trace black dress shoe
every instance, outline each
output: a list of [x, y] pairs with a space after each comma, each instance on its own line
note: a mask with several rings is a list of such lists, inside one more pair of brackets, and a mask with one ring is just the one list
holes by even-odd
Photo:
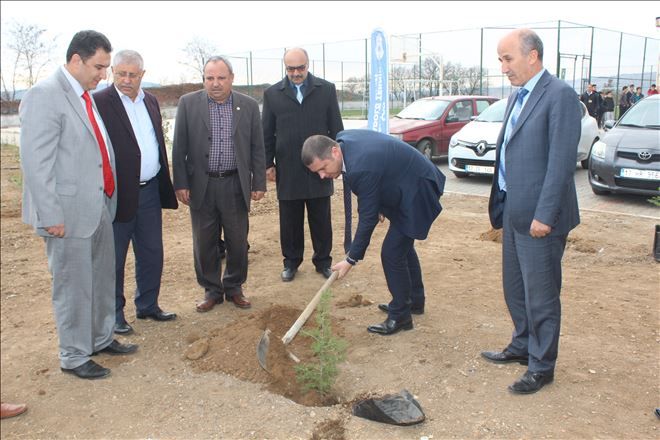
[[[411, 305], [410, 312], [413, 314], [420, 315], [424, 314], [424, 306], [418, 307], [412, 307]], [[388, 313], [389, 313], [389, 305], [387, 304], [378, 304], [378, 308], [382, 311]]]
[[521, 379], [515, 382], [507, 388], [514, 394], [531, 394], [537, 392], [545, 385], [554, 381], [554, 374], [552, 373], [530, 372], [528, 369], [521, 378]]
[[175, 313], [162, 311], [160, 308], [156, 308], [154, 312], [150, 313], [137, 313], [136, 316], [139, 319], [151, 319], [157, 321], [167, 321], [176, 319], [177, 315]]
[[370, 332], [385, 335], [390, 335], [395, 333], [401, 330], [409, 330], [413, 329], [413, 325], [412, 318], [404, 321], [398, 321], [390, 319], [386, 319], [383, 323], [372, 325], [366, 329]]
[[293, 280], [298, 269], [294, 268], [290, 268], [286, 267], [285, 268], [281, 274], [282, 281], [287, 282], [289, 282]]
[[87, 362], [75, 368], [71, 369], [61, 368], [62, 371], [69, 374], [72, 374], [80, 378], [87, 379], [99, 379], [108, 376], [110, 373], [110, 369], [103, 367], [91, 360], [88, 360]]
[[102, 349], [98, 351], [93, 353], [92, 355], [96, 355], [102, 353], [106, 353], [112, 355], [119, 355], [130, 354], [136, 352], [139, 346], [135, 344], [123, 344], [117, 341], [118, 340], [113, 340], [109, 345]]
[[316, 272], [320, 273], [327, 279], [331, 277], [333, 271], [332, 270], [330, 267], [326, 267], [324, 268], [316, 268]]
[[505, 349], [501, 352], [489, 352], [487, 351], [481, 352], [481, 356], [491, 362], [496, 363], [510, 363], [517, 362], [523, 365], [528, 365], [528, 355], [518, 355], [511, 352], [507, 349]]
[[133, 333], [133, 328], [128, 323], [124, 321], [125, 322], [116, 323], [114, 327], [114, 333], [117, 334], [127, 335]]

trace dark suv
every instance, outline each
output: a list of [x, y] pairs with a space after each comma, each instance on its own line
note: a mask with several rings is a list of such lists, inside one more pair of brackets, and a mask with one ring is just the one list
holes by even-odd
[[389, 121], [389, 134], [402, 140], [416, 148], [428, 158], [446, 157], [448, 153], [448, 146], [451, 136], [498, 99], [490, 96], [438, 96], [419, 99], [409, 105]]

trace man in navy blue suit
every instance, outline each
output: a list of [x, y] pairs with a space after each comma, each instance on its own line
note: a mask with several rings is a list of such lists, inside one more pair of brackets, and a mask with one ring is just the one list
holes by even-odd
[[546, 71], [543, 66], [543, 44], [537, 34], [527, 28], [508, 33], [498, 44], [498, 54], [503, 72], [519, 90], [510, 96], [503, 125], [497, 143], [495, 170], [489, 205], [490, 220], [495, 229], [503, 228], [502, 274], [504, 295], [514, 326], [512, 340], [502, 352], [484, 351], [482, 356], [493, 363], [517, 362], [529, 366], [522, 378], [508, 387], [515, 394], [534, 393], [553, 380], [559, 340], [561, 315], [560, 294], [562, 277], [561, 262], [569, 231], [579, 224], [579, 213], [574, 178], [581, 127], [581, 111], [577, 95], [572, 88]]
[[385, 134], [367, 130], [347, 130], [338, 133], [336, 141], [323, 135], [310, 136], [304, 143], [301, 155], [303, 163], [312, 171], [324, 179], [334, 179], [343, 174], [344, 185], [348, 185], [358, 200], [358, 226], [346, 259], [332, 266], [332, 270], [339, 272], [338, 278], [344, 277], [359, 260], [363, 259], [374, 229], [382, 217], [389, 219], [390, 226], [382, 244], [381, 259], [388, 287], [393, 299], [389, 304], [382, 304], [378, 307], [389, 314], [383, 323], [368, 326], [368, 332], [386, 335], [413, 328], [411, 313], [422, 314], [424, 310], [425, 297], [420, 264], [414, 246], [414, 241], [426, 239], [432, 224], [442, 210], [439, 199], [444, 189], [445, 177], [436, 166], [410, 145]]

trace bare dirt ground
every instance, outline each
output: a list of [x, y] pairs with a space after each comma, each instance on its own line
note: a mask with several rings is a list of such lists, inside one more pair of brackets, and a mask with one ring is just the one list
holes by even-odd
[[[571, 233], [564, 259], [563, 317], [559, 359], [554, 383], [533, 396], [513, 396], [505, 388], [525, 371], [522, 365], [493, 366], [480, 358], [480, 350], [505, 348], [513, 329], [502, 297], [500, 244], [488, 239], [487, 199], [447, 194], [442, 199], [444, 209], [427, 240], [416, 244], [424, 272], [427, 297], [426, 314], [415, 318], [415, 330], [384, 337], [366, 333], [366, 326], [384, 319], [375, 304], [389, 300], [379, 259], [379, 248], [387, 225], [378, 226], [366, 258], [345, 279], [333, 283], [333, 322], [337, 333], [348, 341], [348, 352], [333, 393], [340, 403], [329, 406], [310, 406], [291, 400], [291, 382], [280, 386], [258, 366], [254, 350], [265, 325], [278, 337], [287, 329], [324, 281], [307, 258], [293, 283], [280, 282], [281, 263], [276, 196], [271, 186], [265, 199], [254, 204], [250, 228], [250, 272], [245, 289], [253, 304], [252, 310], [241, 310], [226, 303], [203, 315], [194, 310], [203, 292], [196, 282], [192, 262], [190, 221], [187, 208], [164, 212], [165, 266], [160, 306], [180, 316], [174, 323], [135, 320], [130, 297], [126, 314], [137, 333], [124, 339], [141, 345], [137, 354], [124, 357], [99, 356], [97, 361], [113, 371], [107, 380], [87, 381], [60, 373], [50, 294], [50, 281], [43, 242], [20, 220], [20, 175], [15, 148], [3, 147], [1, 201], [1, 380], [3, 401], [28, 403], [30, 411], [21, 417], [1, 421], [2, 439], [54, 438], [283, 439], [335, 438], [340, 439], [500, 438], [586, 438], [657, 439], [660, 424], [652, 412], [660, 403], [659, 265], [650, 257], [655, 220], [585, 212], [580, 226]], [[408, 427], [385, 425], [351, 416], [349, 401], [361, 396], [395, 393], [405, 388], [414, 394], [428, 417], [424, 423]], [[340, 238], [343, 225], [341, 182], [337, 182], [333, 210], [335, 258], [342, 256]], [[308, 341], [300, 334], [289, 348], [308, 359]], [[185, 358], [192, 344], [206, 344], [208, 352], [196, 361]], [[134, 289], [134, 281], [128, 276], [127, 291]], [[126, 273], [134, 272], [131, 258]], [[312, 256], [308, 241], [306, 257]]]

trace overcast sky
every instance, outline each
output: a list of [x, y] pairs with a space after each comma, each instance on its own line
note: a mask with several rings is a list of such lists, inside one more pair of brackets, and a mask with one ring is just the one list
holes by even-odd
[[[64, 62], [66, 47], [75, 32], [82, 29], [95, 29], [107, 35], [115, 50], [127, 48], [138, 50], [145, 59], [147, 74], [144, 81], [167, 83], [178, 82], [193, 73], [180, 62], [185, 58], [181, 50], [192, 37], [197, 36], [211, 40], [217, 44], [220, 53], [227, 54], [367, 38], [375, 27], [383, 28], [389, 35], [524, 24], [562, 20], [660, 39], [660, 32], [656, 27], [656, 15], [660, 14], [660, 2], [627, 1], [513, 2], [416, 2], [412, 1], [344, 2], [230, 2], [216, 1], [108, 2], [96, 1], [74, 2], [54, 1], [42, 2], [1, 0], [0, 11], [4, 36], [10, 20], [41, 25], [47, 29], [49, 38], [55, 38], [58, 46], [55, 52], [56, 62], [49, 70]], [[5, 45], [7, 39], [3, 38], [3, 64], [7, 61]]]

